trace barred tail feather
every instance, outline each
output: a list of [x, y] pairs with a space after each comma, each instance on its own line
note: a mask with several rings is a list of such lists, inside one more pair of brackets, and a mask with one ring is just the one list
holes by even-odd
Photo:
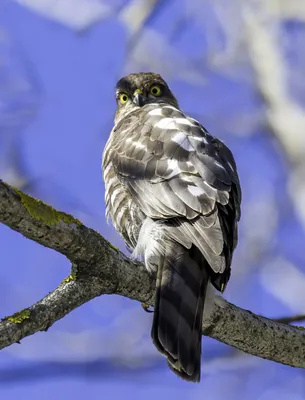
[[200, 382], [202, 323], [204, 302], [209, 279], [209, 267], [203, 256], [195, 246], [188, 250], [176, 242], [171, 242], [165, 246], [165, 254], [160, 255], [157, 278], [156, 297], [152, 330], [152, 336], [153, 342], [159, 351], [166, 356], [170, 369], [179, 376], [187, 381]]

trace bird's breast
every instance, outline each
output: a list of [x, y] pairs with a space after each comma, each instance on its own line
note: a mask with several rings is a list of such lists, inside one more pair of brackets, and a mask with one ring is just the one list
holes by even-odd
[[107, 161], [103, 163], [103, 173], [105, 185], [106, 218], [111, 220], [115, 228], [121, 235], [128, 246], [132, 249], [134, 249], [137, 243], [140, 230], [144, 220], [145, 216], [134, 200], [126, 187], [119, 178], [119, 177], [114, 168], [111, 161]]

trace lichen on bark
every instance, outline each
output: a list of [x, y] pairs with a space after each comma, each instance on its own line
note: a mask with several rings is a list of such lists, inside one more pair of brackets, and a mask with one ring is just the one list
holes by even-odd
[[54, 208], [37, 199], [34, 198], [22, 192], [15, 188], [13, 188], [15, 192], [19, 195], [22, 203], [25, 208], [30, 215], [37, 220], [44, 222], [50, 226], [55, 226], [61, 221], [62, 221], [68, 224], [73, 224], [82, 225], [82, 223], [78, 220], [72, 216], [63, 212], [55, 210]]
[[9, 321], [16, 324], [20, 324], [27, 319], [29, 319], [31, 313], [29, 309], [24, 309], [24, 310], [17, 312], [11, 316], [5, 317], [1, 320], [6, 321], [4, 320]]

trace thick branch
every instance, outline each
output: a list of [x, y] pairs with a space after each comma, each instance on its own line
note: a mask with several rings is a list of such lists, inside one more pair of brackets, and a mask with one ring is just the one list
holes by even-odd
[[[141, 263], [131, 261], [112, 246], [96, 232], [86, 227], [73, 218], [27, 196], [0, 181], [0, 221], [29, 238], [45, 246], [57, 250], [69, 258], [75, 266], [72, 280], [61, 284], [56, 290], [31, 307], [16, 315], [5, 319], [0, 324], [0, 349], [40, 330], [45, 330], [55, 322], [80, 305], [102, 294], [117, 294], [153, 305], [154, 297], [154, 280], [147, 273]], [[209, 320], [205, 321], [203, 327], [204, 334], [235, 347], [250, 354], [296, 367], [305, 368], [305, 334], [303, 330], [276, 322], [239, 308], [219, 298], [215, 303], [214, 311]], [[73, 279], [76, 271], [76, 280]]]

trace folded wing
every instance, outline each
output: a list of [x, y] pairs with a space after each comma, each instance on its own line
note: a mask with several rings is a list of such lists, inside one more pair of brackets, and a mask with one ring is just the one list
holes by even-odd
[[193, 243], [207, 260], [214, 275], [214, 284], [220, 291], [229, 279], [232, 254], [237, 242], [237, 222], [240, 217], [241, 192], [235, 162], [231, 152], [223, 143], [213, 137], [195, 120], [188, 117], [180, 111], [169, 105], [151, 104], [140, 109], [124, 119], [124, 125], [115, 127], [112, 149], [112, 163], [122, 182], [128, 189], [144, 213], [150, 218], [170, 221], [169, 229], [179, 242], [187, 248]]

